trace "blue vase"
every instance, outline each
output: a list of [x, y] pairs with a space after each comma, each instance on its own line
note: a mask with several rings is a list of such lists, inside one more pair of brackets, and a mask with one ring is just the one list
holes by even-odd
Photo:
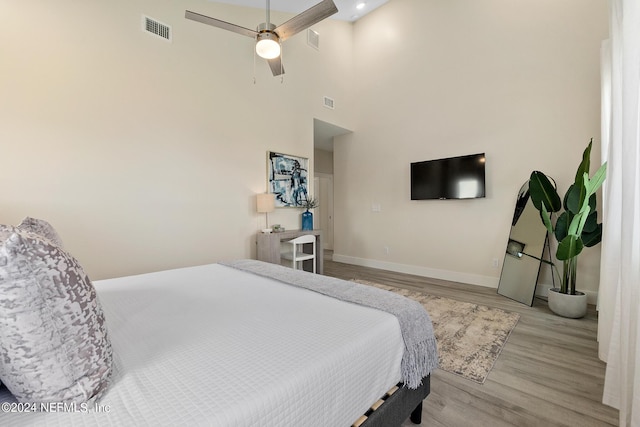
[[302, 230], [313, 230], [313, 214], [309, 211], [308, 210], [302, 213]]

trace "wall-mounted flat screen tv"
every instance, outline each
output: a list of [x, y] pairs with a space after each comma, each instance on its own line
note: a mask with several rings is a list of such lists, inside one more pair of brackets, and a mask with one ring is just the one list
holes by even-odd
[[444, 199], [458, 199], [485, 198], [485, 153], [411, 163], [411, 200]]

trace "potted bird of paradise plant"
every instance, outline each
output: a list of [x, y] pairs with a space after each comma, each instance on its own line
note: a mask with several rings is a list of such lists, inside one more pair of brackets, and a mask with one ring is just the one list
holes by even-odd
[[549, 307], [555, 313], [565, 317], [578, 318], [586, 315], [587, 305], [586, 294], [576, 290], [578, 257], [585, 247], [591, 247], [600, 243], [602, 236], [602, 224], [598, 222], [596, 207], [596, 192], [604, 182], [606, 176], [607, 164], [603, 163], [591, 178], [589, 176], [591, 151], [593, 138], [583, 153], [582, 160], [577, 170], [574, 181], [568, 189], [562, 200], [558, 194], [555, 187], [543, 172], [532, 171], [529, 182], [530, 196], [534, 205], [540, 212], [542, 221], [550, 235], [555, 237], [557, 241], [556, 259], [562, 262], [563, 269], [560, 279], [560, 287], [551, 289], [549, 293]]

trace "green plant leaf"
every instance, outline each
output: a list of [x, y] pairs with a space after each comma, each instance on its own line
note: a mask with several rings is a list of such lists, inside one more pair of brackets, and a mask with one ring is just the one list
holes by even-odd
[[544, 204], [548, 212], [557, 212], [561, 209], [562, 205], [560, 198], [553, 184], [549, 180], [546, 175], [539, 171], [533, 171], [530, 177], [529, 184], [530, 197], [535, 207], [540, 211], [542, 211], [542, 205]]
[[602, 224], [597, 224], [594, 230], [590, 232], [583, 232], [581, 236], [581, 240], [582, 240], [585, 247], [591, 247], [596, 245], [601, 242], [602, 236]]
[[584, 227], [588, 218], [590, 212], [590, 208], [588, 205], [584, 205], [580, 213], [580, 222], [578, 223], [578, 227], [573, 234], [580, 236], [583, 233]]
[[556, 258], [559, 260], [568, 260], [580, 254], [584, 246], [582, 240], [577, 236], [569, 234], [559, 244], [556, 253]]
[[574, 182], [578, 186], [582, 185], [583, 181], [583, 177], [584, 173], [589, 173], [590, 167], [590, 156], [592, 145], [593, 139], [592, 137], [590, 141], [583, 153], [582, 160], [577, 170]]
[[543, 223], [547, 229], [548, 233], [554, 233], [553, 228], [551, 221], [550, 215], [546, 208], [544, 204], [541, 205], [542, 209], [540, 212], [540, 215]]
[[[574, 185], [579, 193], [578, 198], [578, 206], [581, 206], [587, 197], [587, 188], [584, 179], [584, 175], [589, 173], [590, 167], [590, 156], [592, 145], [593, 139], [592, 137], [590, 141], [583, 153], [582, 160], [576, 172], [575, 180], [574, 181]], [[576, 209], [573, 213], [577, 213]]]
[[597, 221], [597, 212], [592, 210], [588, 216], [585, 224], [583, 230], [583, 234], [592, 232], [596, 229], [598, 224]]
[[579, 212], [577, 215], [573, 216], [568, 226], [567, 235], [571, 235], [578, 236], [577, 232], [579, 224], [581, 220], [582, 215]]
[[568, 228], [567, 234], [577, 236], [579, 237], [582, 233], [584, 226], [590, 211], [589, 205], [585, 205], [577, 215], [572, 218]]
[[589, 196], [593, 195], [603, 183], [606, 178], [607, 162], [604, 162], [596, 172], [592, 178], [588, 180], [588, 182], [586, 185]]
[[573, 216], [570, 212], [564, 211], [558, 218], [555, 225], [555, 230], [554, 234], [557, 240], [557, 241], [561, 241], [566, 237], [568, 233], [569, 225]]
[[567, 191], [565, 196], [564, 203], [565, 210], [569, 211], [575, 215], [580, 211], [581, 205], [581, 197], [583, 190], [582, 186], [577, 186], [576, 184], [572, 184]]

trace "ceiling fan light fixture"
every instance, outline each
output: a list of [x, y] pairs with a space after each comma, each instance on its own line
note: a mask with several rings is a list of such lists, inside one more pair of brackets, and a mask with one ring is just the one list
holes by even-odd
[[276, 34], [269, 32], [258, 33], [256, 47], [255, 47], [257, 55], [265, 59], [273, 59], [279, 57], [281, 52], [281, 49], [278, 37]]
[[254, 30], [191, 11], [185, 9], [185, 18], [191, 20], [249, 37], [255, 41], [255, 50], [256, 54], [267, 61], [273, 75], [280, 76], [285, 73], [282, 64], [281, 43], [304, 30], [338, 12], [334, 0], [323, 0], [276, 27], [270, 20], [270, 0], [266, 0], [266, 20]]

